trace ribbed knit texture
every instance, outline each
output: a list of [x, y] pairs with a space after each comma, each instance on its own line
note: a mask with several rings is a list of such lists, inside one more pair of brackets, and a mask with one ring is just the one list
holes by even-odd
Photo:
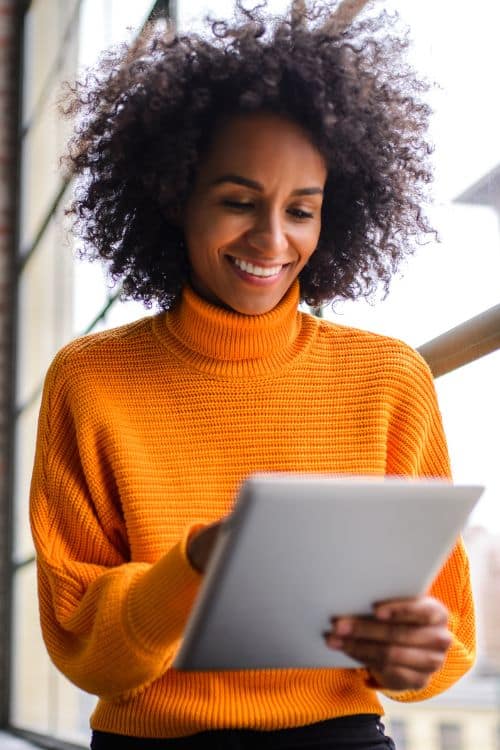
[[[212, 307], [188, 288], [174, 311], [75, 341], [58, 353], [47, 375], [40, 417], [31, 501], [31, 520], [38, 558], [41, 623], [48, 650], [56, 666], [80, 687], [102, 697], [91, 721], [95, 729], [144, 737], [172, 737], [213, 728], [233, 727], [271, 729], [297, 726], [347, 714], [383, 712], [375, 691], [367, 686], [365, 670], [306, 669], [200, 673], [180, 673], [170, 667], [201, 580], [186, 558], [187, 537], [197, 525], [213, 522], [229, 512], [242, 479], [256, 471], [322, 472], [332, 474], [448, 477], [449, 465], [432, 379], [421, 357], [400, 341], [314, 319], [297, 311], [298, 287], [296, 283], [275, 311], [252, 318]], [[444, 665], [425, 690], [394, 695], [400, 700], [427, 698], [447, 688], [473, 664], [474, 622], [466, 556], [459, 542], [432, 589], [450, 610], [454, 641]]]

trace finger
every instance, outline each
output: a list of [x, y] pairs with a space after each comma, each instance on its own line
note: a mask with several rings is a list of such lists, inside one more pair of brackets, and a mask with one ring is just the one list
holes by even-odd
[[357, 640], [366, 640], [374, 642], [389, 643], [433, 649], [439, 651], [446, 651], [450, 646], [452, 637], [446, 626], [424, 626], [395, 622], [382, 622], [360, 618], [341, 618], [333, 624], [331, 635], [341, 639], [347, 638]]
[[436, 625], [448, 623], [448, 612], [443, 603], [432, 597], [420, 597], [415, 599], [395, 600], [378, 603], [374, 606], [374, 615], [379, 620], [385, 621], [389, 620], [394, 621], [425, 625]]
[[388, 674], [379, 672], [375, 670], [370, 670], [371, 675], [377, 688], [394, 691], [417, 690], [425, 688], [429, 682], [431, 675], [411, 670], [407, 668], [401, 667]]
[[343, 651], [372, 670], [388, 675], [392, 675], [401, 670], [408, 670], [429, 675], [438, 670], [444, 662], [445, 654], [441, 651], [396, 645], [388, 645], [366, 641], [345, 640], [343, 646]]

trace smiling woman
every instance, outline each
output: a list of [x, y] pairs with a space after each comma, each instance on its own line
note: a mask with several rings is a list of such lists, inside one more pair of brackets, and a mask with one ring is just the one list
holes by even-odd
[[391, 33], [395, 21], [383, 14], [351, 24], [347, 29], [331, 20], [332, 2], [297, 11], [292, 19], [265, 17], [265, 4], [253, 11], [240, 9], [240, 23], [213, 22], [212, 39], [149, 27], [133, 45], [108, 52], [86, 78], [75, 84], [63, 105], [65, 113], [80, 119], [66, 162], [70, 174], [85, 175], [86, 186], [73, 202], [72, 212], [87, 255], [108, 260], [112, 275], [121, 281], [127, 296], [168, 309], [177, 299], [190, 273], [181, 216], [192, 193], [196, 176], [213, 144], [223, 145], [222, 133], [232, 118], [266, 113], [289, 121], [322, 159], [326, 173], [320, 235], [313, 256], [301, 271], [301, 297], [314, 306], [337, 297], [351, 299], [374, 292], [380, 281], [387, 286], [401, 259], [414, 248], [415, 241], [431, 231], [422, 213], [422, 203], [431, 174], [428, 161], [429, 149], [425, 136], [430, 108], [419, 98], [425, 87], [402, 60], [408, 42]]
[[383, 15], [346, 26], [330, 19], [330, 7], [295, 5], [291, 18], [266, 19], [262, 5], [250, 12], [241, 6], [235, 24], [213, 23], [209, 39], [150, 27], [137, 42], [106, 54], [99, 68], [73, 87], [66, 110], [81, 117], [66, 162], [82, 180], [71, 208], [88, 255], [105, 259], [127, 295], [162, 308], [156, 316], [72, 342], [56, 356], [45, 382], [31, 495], [31, 521], [37, 553], [41, 621], [48, 652], [59, 669], [79, 686], [101, 698], [91, 720], [93, 749], [243, 747], [380, 750], [394, 747], [380, 723], [382, 708], [376, 690], [402, 701], [422, 700], [445, 690], [471, 666], [474, 653], [474, 622], [466, 555], [460, 540], [426, 596], [374, 604], [373, 618], [341, 617], [322, 638], [321, 648], [341, 649], [364, 665], [359, 669], [288, 669], [188, 673], [173, 669], [174, 659], [222, 522], [230, 511], [241, 481], [254, 472], [313, 472], [337, 475], [450, 477], [447, 451], [431, 375], [421, 357], [402, 342], [319, 320], [298, 310], [301, 298], [315, 304], [337, 297], [357, 297], [388, 281], [414, 238], [429, 231], [419, 204], [429, 174], [425, 136], [428, 108], [417, 99], [422, 87], [400, 59], [406, 43], [390, 36], [391, 22]]
[[269, 114], [252, 114], [229, 120], [219, 129], [206, 159], [202, 162], [190, 197], [187, 204], [183, 222], [193, 287], [208, 300], [243, 314], [260, 314], [270, 311], [278, 304], [311, 257], [317, 245], [321, 229], [321, 210], [323, 190], [327, 174], [323, 158], [304, 132], [289, 120]]

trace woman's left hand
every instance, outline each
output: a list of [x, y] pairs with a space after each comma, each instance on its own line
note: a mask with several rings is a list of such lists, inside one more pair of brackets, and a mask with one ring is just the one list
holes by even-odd
[[374, 687], [398, 691], [424, 688], [432, 676], [442, 665], [452, 641], [452, 636], [448, 629], [448, 611], [441, 602], [431, 597], [419, 597], [411, 599], [388, 601], [375, 605], [373, 618], [351, 617], [340, 617], [332, 620], [332, 630], [325, 634], [326, 644], [332, 648], [343, 651], [366, 666], [372, 678]]

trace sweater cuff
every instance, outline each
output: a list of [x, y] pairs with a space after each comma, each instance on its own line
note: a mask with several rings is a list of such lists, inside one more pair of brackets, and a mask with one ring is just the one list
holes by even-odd
[[444, 665], [436, 672], [432, 676], [426, 687], [420, 689], [401, 691], [380, 690], [385, 696], [393, 700], [401, 702], [415, 702], [429, 699], [445, 691], [460, 679], [474, 664], [474, 654], [466, 651], [454, 634], [452, 645], [449, 650]]
[[181, 636], [202, 581], [202, 575], [191, 566], [187, 556], [187, 546], [190, 536], [203, 525], [197, 523], [187, 529], [182, 539], [157, 562], [146, 571], [139, 574], [131, 585], [127, 599], [126, 614], [128, 627], [135, 641], [146, 651], [155, 653], [164, 651], [176, 643]]

